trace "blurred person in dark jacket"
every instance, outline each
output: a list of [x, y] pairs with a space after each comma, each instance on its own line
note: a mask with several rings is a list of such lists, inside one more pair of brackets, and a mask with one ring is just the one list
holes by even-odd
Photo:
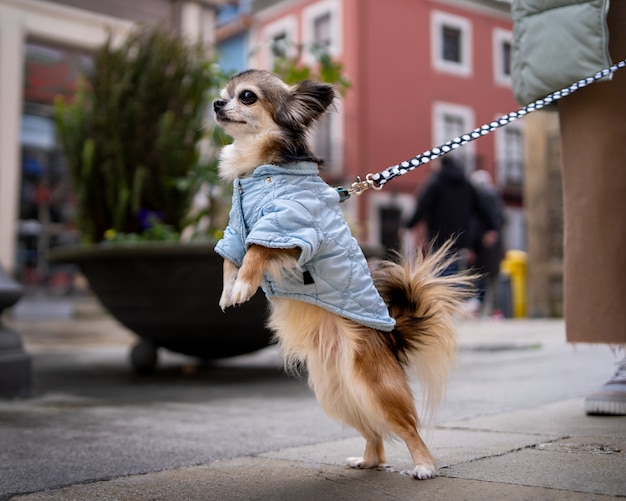
[[504, 248], [502, 236], [502, 230], [504, 223], [504, 208], [501, 196], [493, 183], [491, 174], [483, 169], [472, 172], [469, 178], [475, 187], [483, 204], [490, 212], [497, 233], [496, 237], [485, 238], [489, 231], [482, 220], [478, 217], [473, 217], [471, 233], [471, 244], [475, 257], [473, 266], [477, 272], [481, 274], [477, 285], [481, 311], [485, 315], [502, 315], [497, 290], [498, 279], [500, 271], [500, 265], [504, 255]]
[[456, 238], [451, 250], [458, 258], [454, 264], [446, 270], [444, 274], [452, 274], [467, 267], [472, 261], [470, 234], [472, 218], [476, 217], [486, 227], [485, 238], [487, 242], [493, 241], [497, 238], [496, 223], [489, 210], [475, 188], [466, 176], [463, 168], [457, 159], [449, 155], [441, 158], [440, 167], [432, 173], [419, 194], [416, 210], [405, 226], [410, 229], [425, 223], [428, 242], [436, 249], [440, 247], [450, 238]]

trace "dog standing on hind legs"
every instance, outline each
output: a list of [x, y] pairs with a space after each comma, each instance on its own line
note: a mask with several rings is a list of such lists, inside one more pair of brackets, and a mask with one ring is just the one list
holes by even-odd
[[312, 152], [307, 138], [313, 124], [331, 107], [336, 94], [330, 85], [306, 80], [290, 87], [268, 71], [249, 70], [232, 77], [214, 106], [217, 123], [235, 140], [221, 151], [219, 169], [221, 177], [234, 185], [229, 224], [215, 250], [224, 258], [224, 284], [220, 304], [222, 309], [246, 302], [262, 286], [270, 304], [269, 326], [274, 332], [288, 367], [304, 365], [308, 368], [309, 384], [326, 414], [358, 430], [366, 439], [364, 456], [347, 458], [350, 467], [374, 468], [385, 463], [383, 439], [395, 436], [405, 441], [415, 464], [411, 474], [420, 480], [436, 476], [436, 463], [419, 434], [419, 423], [407, 371], [416, 370], [429, 411], [435, 408], [444, 394], [448, 372], [454, 361], [456, 346], [453, 318], [468, 295], [471, 276], [440, 276], [450, 260], [448, 245], [426, 257], [418, 256], [413, 263], [384, 261], [372, 273], [339, 208], [339, 194], [317, 175], [321, 160]]

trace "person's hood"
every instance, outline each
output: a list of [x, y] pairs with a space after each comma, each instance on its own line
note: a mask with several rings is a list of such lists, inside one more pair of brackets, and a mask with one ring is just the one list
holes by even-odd
[[452, 182], [460, 182], [464, 180], [465, 174], [463, 169], [460, 164], [452, 159], [448, 158], [443, 158], [441, 162], [440, 175]]

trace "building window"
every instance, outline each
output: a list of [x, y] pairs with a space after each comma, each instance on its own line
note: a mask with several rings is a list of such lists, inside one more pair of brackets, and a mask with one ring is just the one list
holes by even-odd
[[297, 52], [297, 45], [298, 38], [296, 17], [292, 16], [287, 16], [267, 25], [263, 31], [263, 41], [269, 44], [266, 51], [261, 51], [266, 54], [266, 59], [262, 64], [268, 68], [273, 68], [276, 58], [282, 58], [290, 56], [294, 56]]
[[521, 195], [523, 187], [523, 166], [524, 162], [523, 149], [523, 124], [517, 122], [509, 124], [496, 132], [496, 151], [497, 173], [497, 183], [505, 192]]
[[320, 47], [329, 48], [332, 42], [331, 33], [331, 16], [329, 12], [327, 12], [314, 19], [313, 24], [314, 38], [314, 44]]
[[441, 31], [442, 43], [442, 56], [444, 61], [455, 63], [461, 63], [461, 30], [455, 27], [446, 26], [444, 25]]
[[[416, 252], [414, 235], [410, 232], [401, 232], [401, 223], [411, 217], [415, 209], [416, 201], [414, 194], [405, 194], [382, 190], [374, 192], [367, 199], [367, 242], [371, 244], [383, 244], [386, 251], [400, 251], [404, 255], [413, 256]], [[354, 214], [347, 214], [355, 218]]]
[[286, 32], [281, 32], [274, 35], [271, 41], [271, 51], [273, 58], [286, 58], [288, 51], [288, 41]]
[[343, 114], [341, 101], [337, 100], [335, 104], [337, 110], [325, 113], [315, 126], [311, 138], [313, 150], [317, 156], [324, 160], [324, 173], [333, 176], [339, 176], [343, 174], [343, 158], [342, 154], [343, 136]]
[[451, 139], [462, 135], [466, 130], [465, 124], [466, 120], [463, 116], [452, 113], [444, 112], [441, 117], [443, 132], [444, 130], [444, 137], [447, 137]]
[[[305, 46], [319, 48], [326, 50], [332, 57], [340, 57], [342, 49], [341, 22], [341, 2], [334, 0], [326, 0], [315, 3], [303, 10], [302, 19], [302, 23], [303, 37], [302, 41]], [[314, 63], [315, 59], [311, 53], [305, 54], [305, 62], [309, 64]]]
[[511, 32], [496, 27], [493, 32], [493, 57], [494, 79], [495, 83], [502, 86], [511, 87], [511, 58], [512, 36]]
[[312, 137], [313, 147], [316, 155], [324, 159], [326, 164], [332, 164], [332, 155], [331, 140], [332, 136], [331, 131], [331, 117], [329, 113], [326, 113], [317, 123]]
[[[474, 121], [474, 112], [472, 108], [466, 106], [440, 102], [434, 102], [433, 107], [433, 146], [440, 146], [471, 131], [475, 128]], [[453, 156], [462, 163], [465, 169], [468, 174], [474, 170], [475, 166], [475, 144], [469, 143], [448, 154]]]
[[472, 72], [472, 25], [468, 19], [439, 11], [433, 11], [431, 15], [431, 59], [433, 68], [438, 71], [460, 76], [470, 76]]

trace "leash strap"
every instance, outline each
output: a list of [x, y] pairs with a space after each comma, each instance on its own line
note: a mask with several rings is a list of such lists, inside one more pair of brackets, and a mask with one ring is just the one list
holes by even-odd
[[439, 146], [424, 152], [412, 158], [374, 174], [368, 174], [364, 180], [357, 178], [356, 182], [352, 184], [350, 190], [342, 187], [337, 188], [342, 203], [353, 195], [360, 195], [369, 188], [380, 190], [387, 183], [397, 177], [405, 174], [420, 166], [446, 154], [464, 145], [496, 130], [532, 112], [543, 108], [578, 90], [599, 80], [611, 77], [613, 73], [619, 69], [626, 67], [626, 59], [598, 72], [594, 75], [578, 81], [565, 88], [554, 92], [498, 119], [483, 125], [466, 134], [455, 138]]

